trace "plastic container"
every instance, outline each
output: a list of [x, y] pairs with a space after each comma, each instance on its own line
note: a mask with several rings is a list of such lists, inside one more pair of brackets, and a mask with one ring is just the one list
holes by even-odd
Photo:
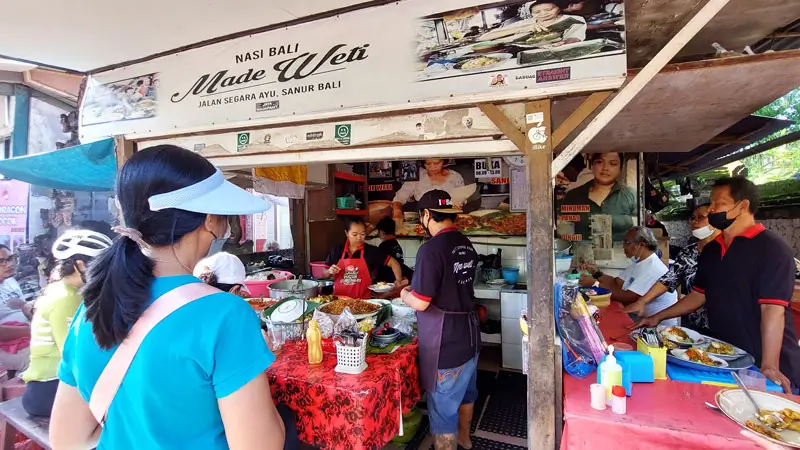
[[601, 384], [591, 384], [590, 387], [590, 404], [593, 409], [600, 410], [605, 410], [607, 406], [606, 403], [606, 388]]
[[337, 358], [337, 364], [335, 368], [335, 372], [350, 374], [359, 374], [365, 370], [368, 366], [366, 362], [366, 347], [367, 339], [362, 337], [360, 346], [352, 347], [343, 345], [339, 342], [335, 342]]
[[747, 388], [751, 389], [755, 389], [765, 391], [767, 386], [766, 381], [766, 377], [758, 371], [750, 369], [742, 369], [737, 372], [742, 381]]
[[272, 271], [276, 278], [272, 280], [246, 281], [244, 283], [250, 293], [250, 296], [254, 298], [261, 297], [269, 297], [268, 286], [279, 281], [285, 281], [294, 278], [294, 274], [288, 271], [272, 270]]
[[572, 256], [567, 255], [565, 256], [556, 256], [555, 261], [555, 271], [558, 273], [563, 273], [569, 271], [572, 261]]
[[318, 279], [325, 278], [325, 269], [329, 266], [323, 261], [319, 261], [315, 262], [310, 262], [312, 276]]
[[310, 365], [320, 364], [323, 359], [323, 354], [321, 342], [321, 332], [319, 328], [317, 320], [311, 320], [308, 330], [306, 332], [306, 337], [308, 353], [308, 361]]
[[502, 276], [505, 281], [509, 284], [513, 285], [517, 283], [519, 276], [519, 268], [503, 267], [502, 270]]
[[355, 209], [355, 198], [351, 196], [347, 197], [337, 197], [336, 202], [337, 208], [342, 209]]
[[610, 405], [613, 413], [622, 415], [626, 414], [626, 403], [627, 399], [625, 389], [621, 386], [617, 385], [612, 387], [612, 397]]
[[614, 349], [613, 345], [608, 345], [608, 351], [609, 353], [604, 362], [600, 366], [601, 380], [601, 384], [606, 387], [606, 400], [610, 403], [612, 396], [612, 386], [622, 386], [622, 367], [617, 362], [613, 353]]

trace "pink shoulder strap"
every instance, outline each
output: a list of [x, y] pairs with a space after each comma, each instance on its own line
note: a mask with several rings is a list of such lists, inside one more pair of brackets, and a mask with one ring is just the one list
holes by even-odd
[[89, 405], [91, 412], [98, 422], [103, 425], [108, 410], [140, 346], [147, 335], [154, 327], [173, 312], [198, 299], [221, 291], [203, 283], [189, 283], [167, 292], [152, 303], [135, 323], [127, 336], [114, 353], [98, 379], [91, 394]]

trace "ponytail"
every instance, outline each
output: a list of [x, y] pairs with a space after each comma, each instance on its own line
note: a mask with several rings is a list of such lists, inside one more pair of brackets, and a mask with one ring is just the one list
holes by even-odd
[[87, 283], [82, 291], [86, 308], [86, 320], [92, 324], [93, 333], [98, 346], [105, 349], [110, 349], [122, 342], [151, 300], [151, 290], [154, 279], [154, 262], [141, 252], [143, 247], [161, 248], [173, 246], [185, 236], [199, 229], [207, 218], [206, 214], [175, 209], [150, 210], [149, 200], [152, 196], [172, 192], [193, 185], [210, 177], [217, 169], [202, 157], [185, 149], [169, 145], [160, 145], [137, 152], [121, 168], [117, 182], [117, 196], [122, 214], [121, 221], [130, 230], [135, 230], [135, 241], [126, 235], [117, 237], [112, 246], [89, 263]]
[[95, 339], [101, 348], [110, 349], [122, 342], [133, 325], [138, 320], [151, 296], [151, 287], [154, 279], [153, 270], [154, 263], [142, 253], [140, 247], [130, 238], [119, 236], [109, 249], [93, 260], [88, 269], [88, 281], [83, 290], [84, 302], [86, 309], [86, 318], [91, 323]]

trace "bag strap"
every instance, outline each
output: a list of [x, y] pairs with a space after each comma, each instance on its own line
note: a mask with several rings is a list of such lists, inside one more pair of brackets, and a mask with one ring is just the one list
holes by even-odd
[[150, 331], [161, 321], [180, 308], [198, 299], [221, 291], [203, 283], [189, 283], [169, 291], [157, 299], [149, 306], [135, 323], [126, 337], [120, 344], [99, 377], [91, 393], [89, 404], [90, 410], [100, 425], [104, 424], [108, 410], [141, 344]]

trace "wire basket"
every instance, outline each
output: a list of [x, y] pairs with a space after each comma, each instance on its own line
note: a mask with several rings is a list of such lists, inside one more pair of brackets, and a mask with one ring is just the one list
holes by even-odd
[[337, 364], [335, 368], [335, 372], [350, 374], [359, 374], [365, 370], [368, 366], [366, 362], [366, 351], [367, 337], [361, 338], [361, 344], [356, 347], [352, 347], [343, 345], [339, 342], [335, 342], [337, 357]]

